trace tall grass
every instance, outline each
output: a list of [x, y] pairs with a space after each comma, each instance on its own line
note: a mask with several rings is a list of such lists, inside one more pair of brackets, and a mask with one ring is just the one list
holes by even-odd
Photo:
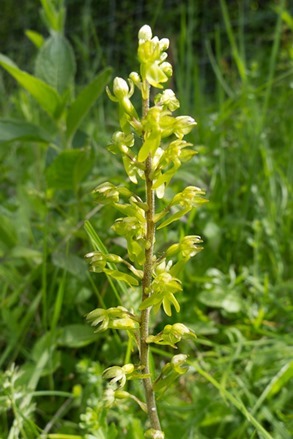
[[[272, 33], [260, 37], [252, 27], [251, 20], [262, 15], [249, 10], [250, 2], [238, 2], [239, 10], [224, 0], [216, 5], [221, 15], [213, 27], [205, 19], [210, 7], [190, 0], [174, 5], [180, 25], [178, 32], [171, 30], [172, 54], [176, 68], [175, 87], [182, 103], [181, 114], [193, 114], [199, 124], [192, 138], [199, 153], [175, 181], [178, 188], [194, 179], [207, 188], [209, 203], [181, 225], [183, 233], [204, 231], [205, 249], [188, 268], [185, 278], [187, 288], [182, 305], [181, 320], [191, 322], [198, 337], [197, 348], [187, 344], [191, 372], [180, 381], [176, 391], [167, 393], [159, 406], [167, 436], [194, 439], [217, 438], [233, 439], [258, 437], [262, 438], [289, 439], [292, 434], [292, 417], [289, 410], [292, 388], [290, 381], [293, 375], [292, 350], [289, 329], [292, 324], [290, 295], [292, 290], [292, 203], [290, 199], [293, 172], [292, 149], [293, 134], [289, 102], [292, 85], [292, 53], [290, 47], [290, 16], [284, 0], [275, 7], [264, 10], [271, 16]], [[113, 221], [110, 211], [95, 206], [89, 194], [91, 188], [112, 176], [119, 182], [122, 177], [120, 166], [104, 149], [113, 123], [105, 117], [103, 103], [99, 104], [84, 124], [83, 130], [91, 137], [93, 156], [89, 173], [77, 189], [48, 190], [44, 173], [54, 151], [31, 142], [1, 143], [0, 248], [1, 261], [0, 324], [0, 438], [79, 438], [94, 433], [97, 423], [89, 409], [98, 404], [102, 386], [100, 372], [123, 357], [125, 341], [119, 337], [96, 336], [84, 323], [84, 315], [95, 306], [115, 306], [107, 290], [118, 287], [90, 276], [82, 258], [90, 246], [83, 228], [83, 218], [88, 218], [87, 229], [92, 233], [91, 222], [99, 232], [99, 245], [115, 245], [109, 227]], [[74, 38], [86, 79], [90, 77], [91, 59], [86, 48], [93, 37], [97, 51], [94, 66], [104, 62], [103, 47], [99, 47], [99, 29], [93, 29], [89, 9], [85, 9], [83, 25], [86, 32]], [[11, 97], [5, 96], [0, 103], [7, 115], [36, 122], [46, 117], [37, 111], [34, 102], [23, 92], [16, 90]], [[131, 404], [112, 414], [111, 438], [115, 436], [116, 415], [123, 428], [123, 437], [137, 439], [143, 437], [141, 422]], [[164, 28], [166, 12], [159, 1], [150, 25]], [[168, 350], [156, 350], [164, 362], [168, 357]], [[171, 231], [165, 238], [168, 242], [174, 239]], [[154, 323], [160, 328], [160, 318]], [[131, 44], [130, 32], [126, 40]]]

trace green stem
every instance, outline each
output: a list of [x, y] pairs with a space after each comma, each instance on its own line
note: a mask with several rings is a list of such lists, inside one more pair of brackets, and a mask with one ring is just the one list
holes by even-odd
[[[145, 181], [146, 201], [148, 208], [146, 215], [146, 244], [145, 255], [144, 274], [142, 282], [142, 302], [151, 295], [150, 288], [152, 280], [154, 243], [155, 239], [155, 225], [154, 221], [155, 209], [155, 201], [154, 192], [152, 188], [152, 181], [151, 177], [152, 167], [152, 158], [150, 154], [145, 163]], [[150, 313], [151, 307], [150, 307], [142, 311], [141, 316], [140, 343], [140, 358], [144, 373], [150, 375], [149, 352], [149, 346], [146, 340], [149, 334], [149, 329]], [[144, 384], [148, 416], [152, 427], [156, 430], [161, 430], [156, 403], [155, 394], [153, 390], [153, 386], [151, 376], [143, 380]], [[149, 108], [149, 92], [147, 98], [143, 100], [143, 117], [145, 117]], [[149, 91], [149, 87], [147, 84], [147, 88]]]

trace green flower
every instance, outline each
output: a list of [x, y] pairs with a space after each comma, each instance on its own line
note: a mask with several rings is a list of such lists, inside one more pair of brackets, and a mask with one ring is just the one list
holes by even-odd
[[[140, 70], [142, 81], [145, 81], [152, 86], [158, 88], [163, 88], [162, 83], [166, 82], [172, 74], [172, 68], [170, 64], [165, 62], [167, 55], [165, 51], [169, 48], [169, 40], [166, 38], [159, 40], [158, 37], [152, 37], [152, 30], [147, 24], [140, 29], [138, 36], [139, 40], [138, 53], [138, 57], [141, 65]], [[146, 89], [142, 88], [143, 98], [146, 99]]]
[[128, 330], [132, 331], [138, 329], [140, 325], [137, 318], [125, 308], [121, 306], [106, 309], [98, 308], [92, 311], [87, 315], [87, 319], [91, 324], [93, 326], [97, 326], [96, 332], [101, 332], [105, 331], [110, 328], [113, 329], [119, 329]]
[[[189, 149], [184, 149], [192, 145], [192, 144], [180, 139], [176, 139], [169, 144], [165, 150], [158, 148], [154, 157], [153, 164], [154, 170], [151, 176], [153, 180], [153, 186], [152, 188], [156, 190], [158, 198], [162, 198], [164, 195], [166, 185], [167, 186], [179, 167], [180, 167], [182, 162], [188, 161], [196, 152]], [[165, 172], [161, 171], [165, 168]]]
[[92, 270], [92, 271], [99, 272], [103, 272], [108, 262], [113, 263], [118, 263], [123, 262], [123, 260], [120, 256], [113, 254], [106, 254], [96, 251], [94, 252], [86, 253], [85, 258], [89, 260]]
[[180, 253], [183, 259], [187, 260], [199, 253], [202, 249], [203, 247], [197, 245], [203, 242], [200, 237], [201, 236], [193, 235], [189, 235], [191, 236], [186, 236], [181, 239], [179, 243], [174, 244], [169, 247], [166, 252], [166, 256], [172, 256], [178, 253]]
[[192, 130], [195, 125], [197, 125], [196, 121], [191, 117], [189, 116], [179, 116], [175, 118], [174, 129], [174, 134], [180, 139], [181, 139]]
[[162, 93], [157, 94], [154, 100], [154, 101], [156, 105], [163, 106], [163, 108], [173, 112], [174, 111], [181, 106], [180, 105], [180, 104], [173, 91], [174, 90], [169, 89], [165, 89]]
[[92, 192], [98, 202], [102, 204], [114, 204], [117, 209], [120, 205], [119, 203], [118, 205], [120, 198], [120, 194], [122, 197], [126, 197], [128, 198], [133, 196], [133, 193], [125, 187], [123, 186], [116, 186], [109, 182], [104, 182], [95, 188]]
[[188, 370], [188, 366], [186, 365], [187, 355], [183, 354], [180, 354], [173, 356], [173, 357], [170, 363], [168, 363], [164, 366], [160, 375], [154, 384], [154, 390], [157, 392], [161, 392], [161, 395], [166, 391], [179, 376], [185, 374]]
[[168, 271], [172, 264], [166, 266], [164, 260], [156, 269], [155, 273], [155, 277], [150, 287], [150, 291], [151, 293], [149, 297], [143, 301], [140, 307], [140, 310], [146, 309], [150, 306], [154, 307], [156, 313], [162, 305], [164, 310], [168, 316], [172, 316], [171, 306], [173, 305], [176, 311], [179, 312], [180, 310], [180, 306], [177, 300], [174, 295], [176, 293], [182, 291], [181, 283], [180, 280], [171, 275]]
[[149, 377], [149, 374], [144, 374], [139, 371], [139, 368], [135, 367], [132, 363], [129, 363], [122, 366], [123, 367], [117, 366], [113, 366], [106, 369], [102, 374], [103, 378], [109, 380], [110, 386], [116, 388], [121, 388], [125, 386], [126, 380], [139, 379], [143, 379]]
[[133, 105], [130, 100], [133, 94], [134, 90], [134, 86], [132, 82], [130, 82], [130, 87], [124, 79], [119, 77], [116, 77], [113, 82], [113, 95], [107, 86], [106, 90], [108, 95], [111, 100], [118, 103], [128, 115], [132, 116], [137, 118], [137, 114], [135, 109]]
[[184, 208], [187, 208], [191, 210], [191, 209], [199, 204], [206, 202], [206, 200], [201, 196], [205, 194], [203, 190], [197, 187], [193, 186], [188, 186], [181, 192], [175, 195], [172, 201], [171, 200], [170, 206], [179, 205]]
[[148, 112], [146, 117], [142, 120], [142, 124], [144, 131], [144, 141], [138, 155], [138, 161], [142, 162], [146, 159], [149, 154], [155, 156], [158, 149], [160, 147], [161, 139], [169, 136], [173, 134], [174, 130], [174, 124], [176, 119], [172, 116], [170, 110], [164, 110], [162, 106], [156, 105], [150, 108]]
[[137, 113], [130, 99], [133, 94], [134, 90], [134, 86], [133, 82], [129, 79], [130, 87], [128, 84], [123, 78], [116, 77], [113, 82], [113, 95], [110, 91], [108, 87], [106, 87], [106, 91], [110, 100], [118, 103], [120, 110], [120, 124], [123, 131], [129, 132], [129, 123], [139, 134], [141, 131], [141, 124], [138, 117]]
[[112, 142], [108, 147], [109, 150], [115, 154], [119, 152], [123, 154], [127, 154], [129, 152], [129, 148], [131, 148], [134, 144], [134, 137], [133, 133], [127, 134], [123, 132], [119, 131], [118, 131], [113, 134], [112, 138]]
[[196, 338], [196, 336], [193, 331], [192, 331], [183, 324], [181, 323], [176, 323], [172, 325], [166, 325], [162, 331], [156, 335], [149, 335], [147, 338], [147, 343], [154, 343], [162, 345], [168, 345], [176, 349], [177, 347], [174, 345], [177, 343], [183, 338]]
[[110, 182], [106, 182], [101, 184], [92, 191], [96, 198], [99, 203], [107, 204], [111, 204], [114, 202], [118, 202], [119, 200], [119, 192], [118, 188], [111, 183]]
[[117, 366], [113, 366], [108, 368], [104, 371], [102, 375], [104, 379], [110, 380], [110, 382], [111, 386], [116, 387], [124, 387], [125, 383], [126, 383], [127, 375], [132, 373], [134, 370], [134, 365], [132, 364], [127, 364], [121, 367]]

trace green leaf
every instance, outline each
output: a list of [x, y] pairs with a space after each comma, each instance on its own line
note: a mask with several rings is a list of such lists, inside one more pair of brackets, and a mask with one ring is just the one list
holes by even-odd
[[63, 252], [56, 251], [52, 253], [52, 262], [55, 266], [60, 268], [66, 271], [80, 280], [84, 280], [87, 272], [87, 266], [84, 260], [77, 255], [72, 253], [66, 254]]
[[55, 90], [50, 86], [44, 82], [40, 79], [18, 68], [11, 59], [4, 55], [0, 53], [0, 64], [11, 76], [15, 78], [18, 83], [24, 88], [36, 99], [39, 104], [50, 116], [54, 118], [58, 112], [61, 102], [60, 98]]
[[26, 29], [25, 34], [30, 41], [39, 49], [41, 48], [44, 43], [44, 37], [39, 33], [35, 31], [31, 30], [27, 30]]
[[97, 99], [103, 91], [111, 76], [112, 70], [111, 68], [106, 68], [100, 73], [83, 89], [69, 108], [66, 120], [67, 130], [66, 134], [68, 139], [71, 139], [76, 131], [80, 125], [83, 119], [86, 115]]
[[93, 333], [92, 328], [85, 325], [73, 324], [72, 325], [68, 325], [60, 329], [60, 330], [57, 342], [59, 346], [62, 346], [74, 348], [78, 348], [83, 347], [97, 340], [97, 335]]
[[[107, 249], [98, 235], [91, 224], [87, 219], [84, 224], [84, 226], [85, 230], [89, 237], [91, 242], [94, 249], [99, 251], [105, 254], [109, 254], [108, 253]], [[122, 302], [120, 296], [120, 294], [110, 276], [108, 278], [110, 284], [117, 299], [119, 304], [123, 303]], [[120, 282], [118, 281], [119, 288], [122, 294], [127, 294], [127, 288], [125, 284], [126, 283]], [[116, 265], [112, 263], [109, 262], [108, 265], [111, 269], [116, 269]]]
[[60, 363], [60, 352], [56, 351], [56, 338], [51, 332], [47, 332], [37, 340], [33, 348], [31, 353], [31, 357], [34, 362], [32, 370], [33, 371], [37, 364], [41, 361], [44, 354], [46, 351], [48, 354], [48, 361], [45, 362], [41, 371], [39, 371], [43, 377], [53, 372], [59, 367]]
[[244, 404], [240, 399], [235, 397], [233, 394], [226, 390], [226, 388], [211, 375], [207, 371], [203, 369], [199, 366], [197, 361], [195, 361], [192, 363], [198, 373], [202, 376], [209, 382], [219, 391], [219, 395], [223, 398], [228, 401], [242, 413], [246, 418], [256, 429], [260, 436], [266, 439], [274, 439], [270, 434], [246, 408]]
[[56, 433], [58, 434], [50, 434], [48, 435], [48, 439], [83, 439], [82, 436], [69, 434], [60, 434]]
[[221, 308], [228, 312], [232, 313], [239, 312], [242, 306], [241, 298], [239, 297], [237, 293], [220, 289], [215, 287], [214, 289], [200, 293], [198, 296], [198, 300], [202, 303], [208, 306], [217, 308]]
[[141, 162], [145, 161], [149, 154], [154, 152], [159, 146], [160, 144], [161, 138], [160, 134], [156, 131], [154, 131], [154, 132], [150, 134], [144, 142], [138, 154], [138, 161]]
[[108, 275], [112, 277], [113, 279], [121, 281], [126, 283], [132, 286], [137, 286], [139, 283], [137, 279], [130, 275], [129, 274], [118, 271], [119, 270], [104, 269], [104, 272]]
[[275, 375], [270, 384], [268, 390], [268, 395], [267, 393], [268, 398], [272, 397], [274, 395], [279, 392], [290, 379], [292, 379], [293, 375], [293, 361], [291, 361], [283, 366], [279, 372]]
[[183, 209], [178, 211], [173, 214], [159, 225], [157, 228], [157, 230], [161, 229], [161, 228], [165, 227], [175, 221], [178, 220], [191, 210], [190, 208], [185, 208]]
[[168, 170], [164, 173], [159, 175], [157, 179], [154, 180], [153, 187], [151, 188], [155, 189], [158, 189], [160, 186], [165, 185], [167, 186], [177, 170], [177, 168], [173, 167], [172, 168]]
[[42, 254], [40, 251], [33, 248], [26, 247], [18, 245], [16, 245], [11, 249], [11, 253], [10, 254], [12, 258], [21, 258], [25, 259], [30, 263], [37, 264], [41, 264], [42, 262]]
[[3, 244], [8, 248], [15, 246], [18, 242], [17, 233], [15, 226], [13, 222], [13, 218], [11, 216], [1, 212], [0, 215], [0, 238], [1, 248]]
[[39, 78], [54, 88], [59, 94], [63, 94], [73, 83], [76, 69], [74, 54], [71, 46], [63, 35], [55, 33], [43, 44], [37, 56], [35, 72]]
[[0, 119], [0, 142], [9, 142], [18, 140], [31, 141], [50, 143], [50, 135], [44, 130], [42, 128], [28, 122], [18, 120], [8, 119]]
[[79, 150], [73, 149], [63, 151], [59, 154], [48, 168], [46, 174], [47, 183], [49, 188], [53, 189], [76, 190], [78, 185], [87, 174], [93, 164], [92, 155], [92, 150], [88, 148], [80, 149]]
[[63, 1], [58, 4], [60, 4], [58, 9], [54, 5], [54, 3], [58, 3], [58, 2], [54, 2], [51, 0], [40, 0], [43, 8], [41, 12], [42, 17], [47, 25], [48, 29], [48, 30], [61, 31], [62, 31], [64, 27], [65, 15], [65, 9], [62, 5]]

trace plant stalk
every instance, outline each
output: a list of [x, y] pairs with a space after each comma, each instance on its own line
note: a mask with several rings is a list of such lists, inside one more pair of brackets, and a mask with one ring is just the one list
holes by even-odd
[[[142, 301], [148, 298], [151, 293], [150, 288], [152, 280], [154, 246], [155, 238], [155, 225], [154, 221], [155, 209], [155, 202], [154, 191], [152, 188], [152, 181], [150, 177], [152, 170], [152, 158], [150, 154], [145, 162], [145, 181], [146, 201], [148, 208], [146, 215], [146, 246], [145, 253], [144, 274], [142, 282]], [[149, 329], [150, 313], [151, 307], [149, 307], [141, 312], [140, 346], [140, 355], [141, 365], [143, 368], [143, 373], [150, 374], [149, 355], [149, 346], [146, 340], [149, 334]], [[152, 427], [156, 430], [161, 430], [160, 422], [157, 409], [155, 396], [151, 376], [143, 380], [144, 384], [148, 416]], [[143, 99], [143, 117], [145, 117], [149, 108], [149, 85], [147, 85], [148, 95], [146, 99]]]

